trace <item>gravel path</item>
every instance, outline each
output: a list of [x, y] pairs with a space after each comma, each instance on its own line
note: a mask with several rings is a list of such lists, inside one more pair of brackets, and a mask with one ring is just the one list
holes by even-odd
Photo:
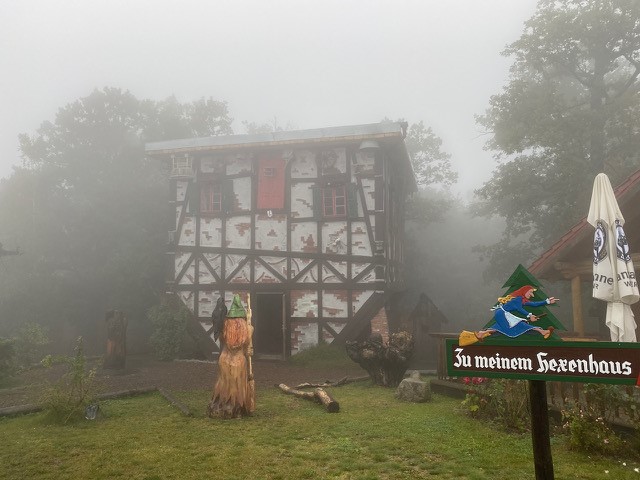
[[[217, 365], [212, 362], [193, 360], [181, 360], [162, 362], [147, 356], [128, 356], [127, 367], [122, 371], [105, 370], [98, 367], [97, 375], [98, 393], [106, 393], [160, 386], [169, 391], [194, 390], [199, 389], [212, 390], [215, 380]], [[282, 382], [292, 387], [304, 382], [320, 383], [326, 380], [336, 381], [346, 377], [352, 378], [365, 376], [366, 372], [355, 363], [351, 366], [340, 368], [307, 368], [291, 365], [286, 361], [254, 361], [254, 376], [258, 387], [271, 387]], [[60, 378], [65, 371], [64, 366], [58, 365], [51, 368], [37, 367], [23, 373], [15, 379], [14, 386], [0, 390], [0, 408], [14, 406], [39, 403], [45, 389]]]

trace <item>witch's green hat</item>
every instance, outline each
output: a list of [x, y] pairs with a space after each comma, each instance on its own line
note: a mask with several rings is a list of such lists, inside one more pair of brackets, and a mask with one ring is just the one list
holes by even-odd
[[246, 318], [246, 312], [244, 306], [243, 306], [239, 295], [235, 294], [230, 308], [226, 316], [228, 318]]

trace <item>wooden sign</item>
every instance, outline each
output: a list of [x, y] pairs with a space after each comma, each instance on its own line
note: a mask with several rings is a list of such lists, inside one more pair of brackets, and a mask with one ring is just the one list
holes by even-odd
[[507, 340], [492, 340], [467, 346], [459, 346], [457, 339], [449, 339], [446, 343], [447, 373], [453, 377], [469, 376], [498, 378], [592, 383], [627, 384], [640, 386], [640, 343], [600, 342], [555, 342], [535, 341], [514, 343]]

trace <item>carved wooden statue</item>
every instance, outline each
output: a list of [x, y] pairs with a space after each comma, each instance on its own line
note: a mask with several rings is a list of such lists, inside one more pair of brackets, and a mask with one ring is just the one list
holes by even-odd
[[126, 361], [126, 339], [127, 319], [123, 312], [116, 310], [111, 310], [106, 312], [105, 318], [107, 326], [107, 350], [104, 362], [104, 367], [114, 369], [124, 369]]
[[222, 348], [218, 361], [218, 374], [212, 398], [208, 405], [207, 412], [210, 417], [221, 418], [235, 418], [247, 415], [253, 412], [255, 405], [253, 382], [250, 376], [250, 357], [252, 353], [252, 341], [253, 327], [247, 319], [247, 313], [241, 302], [239, 295], [235, 295], [223, 325], [221, 338]]

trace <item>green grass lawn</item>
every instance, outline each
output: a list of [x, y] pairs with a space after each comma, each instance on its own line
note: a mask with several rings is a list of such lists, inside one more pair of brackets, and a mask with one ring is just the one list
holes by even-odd
[[[361, 382], [330, 390], [342, 406], [339, 414], [329, 414], [320, 405], [284, 394], [275, 388], [258, 391], [257, 411], [253, 417], [226, 421], [208, 419], [204, 414], [210, 391], [173, 393], [195, 413], [194, 417], [185, 417], [158, 394], [102, 402], [102, 416], [96, 420], [65, 426], [47, 424], [44, 414], [0, 419], [0, 479], [21, 479], [279, 479], [330, 478], [353, 479], [411, 479], [418, 478], [515, 480], [535, 478], [530, 435], [507, 435], [489, 424], [469, 418], [459, 410], [460, 400], [436, 395], [431, 403], [415, 404], [400, 402], [394, 398], [394, 391]], [[623, 453], [618, 460], [595, 458], [566, 450], [563, 438], [554, 438], [552, 442], [556, 479], [640, 479], [639, 463], [626, 460]]]

